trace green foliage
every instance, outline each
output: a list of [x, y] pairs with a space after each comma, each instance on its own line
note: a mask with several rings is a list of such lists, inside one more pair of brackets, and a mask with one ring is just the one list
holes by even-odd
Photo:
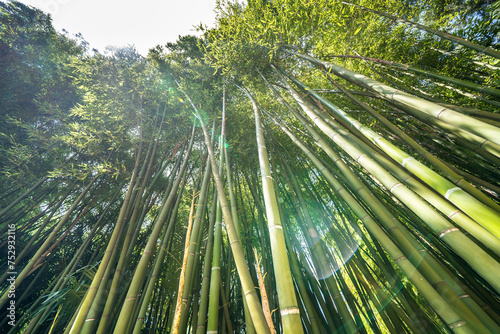
[[[85, 52], [78, 42], [56, 32], [52, 26], [50, 16], [38, 10], [14, 1], [0, 4], [0, 97], [0, 134], [0, 170], [18, 180], [40, 177], [49, 160], [60, 160], [55, 155], [47, 159], [60, 144], [55, 136], [64, 131], [64, 122], [69, 110], [81, 98], [70, 78], [70, 61]], [[26, 151], [30, 151], [31, 159], [27, 159]], [[17, 170], [12, 170], [11, 166], [16, 166]]]

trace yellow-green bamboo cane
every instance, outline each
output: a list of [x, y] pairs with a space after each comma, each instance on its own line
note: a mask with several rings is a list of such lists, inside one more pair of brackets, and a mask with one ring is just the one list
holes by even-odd
[[193, 127], [190, 144], [185, 156], [179, 175], [174, 183], [173, 187], [160, 212], [156, 220], [152, 231], [138, 264], [127, 293], [126, 298], [121, 309], [114, 331], [115, 334], [119, 334], [126, 333], [129, 322], [135, 308], [146, 270], [154, 254], [158, 238], [171, 207], [174, 200], [175, 196], [188, 162], [190, 153], [194, 140], [195, 127]]
[[474, 333], [462, 319], [435, 290], [431, 285], [420, 273], [417, 269], [399, 249], [387, 235], [375, 222], [371, 217], [344, 188], [335, 178], [303, 144], [285, 127], [280, 125], [282, 129], [292, 140], [295, 144], [301, 148], [304, 152], [322, 172], [325, 177], [334, 189], [349, 205], [369, 230], [378, 238], [395, 262], [425, 297], [435, 310], [445, 321], [450, 328], [455, 332]]
[[366, 87], [381, 95], [389, 100], [398, 102], [437, 118], [445, 122], [497, 144], [500, 144], [500, 129], [489, 124], [460, 113], [452, 109], [444, 108], [437, 104], [411, 95], [397, 90], [365, 76], [325, 61], [320, 60], [304, 54], [291, 50], [285, 49], [286, 52], [307, 60], [347, 80]]
[[360, 132], [402, 166], [428, 184], [433, 189], [442, 195], [494, 235], [500, 238], [500, 214], [496, 211], [479, 201], [457, 185], [452, 183], [388, 141], [384, 138], [348, 115], [342, 110], [329, 101], [310, 90], [304, 85], [292, 78], [295, 83], [312, 95], [345, 121], [360, 131]]
[[253, 98], [245, 89], [240, 88], [249, 98], [253, 104], [256, 128], [256, 132], [260, 169], [261, 171], [264, 199], [271, 243], [271, 248], [279, 302], [280, 310], [284, 333], [303, 333], [302, 326], [288, 259], [286, 252], [285, 240], [283, 234], [277, 201], [272, 177], [270, 171], [269, 159], [267, 153], [260, 115], [256, 101]]
[[247, 301], [252, 321], [258, 334], [263, 333], [269, 334], [270, 332], [259, 300], [253, 284], [249, 269], [246, 263], [242, 246], [238, 238], [231, 216], [230, 206], [225, 195], [223, 182], [220, 176], [213, 148], [208, 132], [201, 116], [189, 97], [186, 95], [191, 104], [202, 127], [206, 145], [209, 153], [210, 162], [212, 166], [212, 171], [220, 201], [223, 215], [229, 240], [237, 269], [244, 292], [244, 297]]
[[357, 98], [347, 90], [335, 82], [328, 74], [328, 77], [332, 83], [351, 99], [383, 124], [395, 135], [400, 138], [420, 155], [421, 158], [424, 159], [440, 171], [454, 184], [460, 187], [496, 211], [500, 211], [500, 206], [469, 183], [462, 177], [440, 160], [425, 149], [412, 138], [403, 131], [397, 127], [375, 110]]
[[89, 311], [92, 305], [103, 276], [109, 264], [115, 248], [121, 234], [126, 212], [127, 212], [131, 196], [136, 183], [138, 167], [137, 158], [136, 163], [128, 189], [115, 226], [102, 260], [89, 288], [85, 296], [81, 303], [74, 321], [70, 326], [70, 330], [69, 333], [74, 334], [79, 334], [83, 326]]
[[332, 129], [325, 121], [299, 100], [298, 102], [309, 117], [314, 123], [338, 145], [344, 149], [350, 156], [374, 176], [394, 195], [409, 208], [426, 222], [430, 228], [446, 242], [476, 270], [484, 278], [493, 285], [496, 290], [500, 292], [500, 283], [496, 278], [500, 273], [500, 265], [494, 259], [441, 216], [431, 207], [419, 197], [384, 169], [366, 154], [344, 138], [337, 132]]

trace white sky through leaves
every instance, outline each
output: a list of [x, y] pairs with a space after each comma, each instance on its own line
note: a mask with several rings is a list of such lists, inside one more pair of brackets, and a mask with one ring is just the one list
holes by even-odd
[[145, 56], [149, 49], [159, 44], [163, 45], [169, 42], [175, 42], [179, 35], [200, 35], [193, 28], [201, 23], [209, 27], [213, 27], [215, 19], [215, 0], [144, 0], [140, 1], [126, 0], [20, 0], [25, 4], [36, 7], [51, 14], [54, 26], [59, 32], [64, 28], [72, 35], [80, 32], [91, 47], [103, 52], [106, 46], [123, 46], [134, 44], [139, 53]]

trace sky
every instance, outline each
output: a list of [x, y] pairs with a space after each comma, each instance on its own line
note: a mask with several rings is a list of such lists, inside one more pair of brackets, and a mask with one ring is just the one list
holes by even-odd
[[215, 18], [214, 11], [216, 0], [86, 0], [19, 0], [23, 3], [40, 9], [51, 14], [54, 26], [58, 31], [67, 30], [71, 35], [81, 33], [90, 46], [103, 52], [106, 46], [125, 46], [133, 43], [139, 53], [146, 57], [148, 49], [159, 44], [163, 45], [169, 42], [175, 42], [179, 35], [201, 35], [192, 28], [202, 23], [210, 28], [214, 26]]

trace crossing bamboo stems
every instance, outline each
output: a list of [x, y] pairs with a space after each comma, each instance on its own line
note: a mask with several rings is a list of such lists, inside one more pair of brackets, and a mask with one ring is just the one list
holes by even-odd
[[179, 175], [175, 181], [168, 197], [164, 203], [156, 220], [154, 226], [139, 262], [128, 290], [127, 295], [120, 312], [114, 331], [115, 334], [123, 333], [127, 330], [129, 319], [131, 319], [136, 304], [140, 289], [142, 286], [147, 267], [148, 267], [156, 247], [157, 240], [172, 205], [178, 188], [185, 172], [189, 158], [190, 153], [194, 140], [195, 127], [193, 127], [190, 143], [183, 162]]
[[254, 287], [244, 255], [242, 247], [237, 235], [231, 216], [230, 207], [225, 194], [223, 184], [218, 169], [212, 144], [211, 144], [209, 135], [201, 116], [196, 108], [189, 98], [188, 98], [202, 126], [203, 133], [205, 138], [205, 143], [209, 152], [210, 161], [212, 165], [212, 172], [215, 182], [226, 226], [227, 231], [235, 262], [242, 285], [252, 319], [257, 333], [269, 333], [269, 329]]
[[285, 49], [286, 52], [292, 54], [309, 61], [347, 80], [368, 88], [383, 96], [391, 101], [396, 101], [409, 107], [408, 111], [410, 112], [414, 109], [424, 113], [429, 116], [439, 119], [448, 124], [455, 126], [464, 131], [473, 134], [497, 144], [500, 144], [500, 130], [496, 127], [468, 116], [462, 114], [451, 109], [445, 108], [435, 103], [402, 92], [362, 75], [333, 64], [328, 62], [317, 59], [310, 56], [299, 53], [294, 50]]
[[257, 143], [259, 155], [259, 162], [262, 178], [262, 185], [266, 210], [266, 216], [268, 224], [272, 255], [280, 308], [280, 312], [284, 333], [302, 333], [303, 331], [292, 279], [288, 258], [286, 254], [285, 242], [283, 234], [277, 201], [270, 169], [269, 160], [266, 147], [265, 142], [260, 115], [256, 102], [250, 94], [245, 90], [240, 88], [251, 101], [253, 105], [257, 136]]

